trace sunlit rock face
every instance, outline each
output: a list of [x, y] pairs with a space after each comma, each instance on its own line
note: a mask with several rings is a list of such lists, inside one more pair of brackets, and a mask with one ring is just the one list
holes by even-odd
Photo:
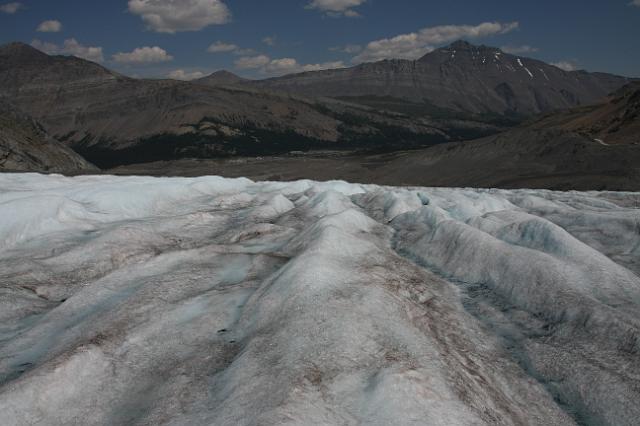
[[97, 172], [97, 168], [89, 163], [72, 150], [50, 136], [39, 123], [21, 111], [5, 98], [0, 95], [0, 172], [13, 171], [35, 171], [78, 174], [77, 173]]
[[225, 425], [635, 425], [640, 417], [640, 343], [640, 194], [627, 193], [561, 193], [527, 190], [515, 191], [381, 187], [332, 182], [259, 183], [210, 177], [191, 179], [128, 178], [103, 176], [69, 178], [28, 174], [0, 175], [0, 425], [116, 425], [120, 424]]

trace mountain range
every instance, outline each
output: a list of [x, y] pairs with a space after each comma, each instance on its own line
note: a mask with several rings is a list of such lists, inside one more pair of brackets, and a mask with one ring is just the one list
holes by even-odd
[[67, 146], [101, 168], [163, 160], [280, 154], [295, 151], [336, 149], [389, 151], [425, 147], [447, 142], [459, 142], [498, 134], [534, 115], [592, 103], [627, 84], [629, 79], [604, 73], [568, 72], [542, 62], [507, 54], [496, 48], [476, 46], [461, 41], [430, 53], [417, 61], [389, 60], [342, 69], [311, 72], [258, 81], [246, 80], [224, 70], [193, 82], [130, 78], [88, 61], [74, 57], [50, 56], [26, 44], [16, 43], [0, 46], [0, 94], [39, 124], [49, 137]]
[[392, 146], [398, 144], [427, 145], [466, 138], [469, 127], [474, 135], [495, 133], [501, 126], [482, 123], [450, 122], [457, 130], [451, 130], [437, 119], [415, 120], [405, 115], [378, 111], [368, 107], [330, 99], [313, 99], [251, 87], [222, 85], [203, 82], [187, 82], [168, 80], [133, 79], [111, 71], [97, 64], [73, 57], [49, 56], [21, 42], [0, 47], [0, 93], [41, 123], [49, 133], [100, 167], [162, 159], [238, 155], [259, 155], [296, 150], [349, 146]]

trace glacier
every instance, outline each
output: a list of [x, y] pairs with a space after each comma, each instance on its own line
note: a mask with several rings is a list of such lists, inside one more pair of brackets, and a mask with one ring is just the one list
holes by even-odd
[[173, 178], [0, 174], [0, 424], [5, 425], [546, 425], [637, 425], [640, 413], [640, 193], [385, 187], [334, 182], [263, 182], [215, 177]]

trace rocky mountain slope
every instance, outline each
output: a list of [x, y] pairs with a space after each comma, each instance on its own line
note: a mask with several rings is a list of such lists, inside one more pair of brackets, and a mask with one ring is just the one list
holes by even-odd
[[552, 114], [535, 123], [536, 128], [543, 128], [556, 127], [579, 133], [594, 139], [605, 145], [640, 144], [640, 82], [633, 82], [612, 94], [604, 102], [583, 108], [568, 111], [564, 113]]
[[473, 114], [529, 115], [588, 104], [598, 101], [629, 82], [627, 78], [601, 73], [589, 73], [582, 71], [567, 72], [538, 60], [508, 54], [496, 48], [484, 46], [476, 46], [460, 40], [449, 46], [438, 49], [415, 61], [403, 60], [388, 60], [372, 63], [365, 63], [351, 68], [309, 72], [281, 77], [253, 83], [259, 86], [308, 95], [337, 97], [376, 106], [405, 111], [412, 110], [427, 114], [453, 112]]
[[0, 171], [32, 171], [74, 173], [93, 171], [97, 171], [96, 167], [90, 164], [69, 148], [53, 138], [34, 120], [27, 115], [21, 112], [4, 98], [0, 97]]
[[0, 352], [0, 410], [3, 425], [283, 425], [542, 425], [633, 426], [640, 416], [640, 250], [640, 194], [376, 187], [333, 182], [254, 183], [246, 179], [228, 180], [219, 178], [173, 179], [97, 176], [74, 178], [0, 174]]
[[384, 165], [379, 173], [396, 173], [393, 182], [397, 184], [413, 175], [421, 175], [422, 182], [434, 185], [455, 186], [463, 185], [513, 187], [539, 187], [561, 189], [591, 189], [640, 190], [640, 117], [639, 113], [640, 85], [634, 82], [620, 90], [605, 102], [589, 107], [552, 114], [504, 133], [479, 140], [450, 144], [402, 156]]
[[236, 155], [260, 155], [313, 148], [344, 147], [367, 147], [420, 146], [467, 138], [469, 134], [490, 134], [500, 130], [500, 126], [465, 122], [442, 123], [432, 119], [415, 120], [409, 117], [333, 100], [316, 100], [248, 87], [233, 87], [167, 80], [139, 80], [122, 76], [93, 63], [72, 57], [50, 56], [20, 42], [0, 47], [0, 92], [43, 124], [49, 133], [101, 167], [163, 159]]

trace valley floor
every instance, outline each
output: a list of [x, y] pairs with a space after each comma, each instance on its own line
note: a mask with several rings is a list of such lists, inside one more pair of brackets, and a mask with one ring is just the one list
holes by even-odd
[[636, 425], [640, 411], [640, 193], [411, 188], [310, 181], [256, 183], [247, 179], [85, 176], [72, 178], [29, 174], [0, 174], [0, 423], [4, 425], [170, 425], [283, 425]]
[[596, 141], [580, 141], [579, 151], [576, 155], [569, 151], [576, 148], [571, 144], [560, 147], [544, 145], [538, 148], [542, 155], [502, 146], [493, 139], [485, 141], [473, 141], [440, 145], [431, 148], [378, 154], [365, 154], [346, 151], [316, 152], [294, 155], [216, 159], [184, 159], [127, 165], [105, 170], [106, 174], [178, 177], [193, 177], [207, 175], [217, 175], [231, 178], [246, 177], [254, 180], [291, 181], [306, 179], [319, 181], [342, 180], [359, 183], [398, 186], [474, 187], [511, 189], [528, 188], [563, 190], [589, 190], [640, 191], [640, 145], [604, 146]]

